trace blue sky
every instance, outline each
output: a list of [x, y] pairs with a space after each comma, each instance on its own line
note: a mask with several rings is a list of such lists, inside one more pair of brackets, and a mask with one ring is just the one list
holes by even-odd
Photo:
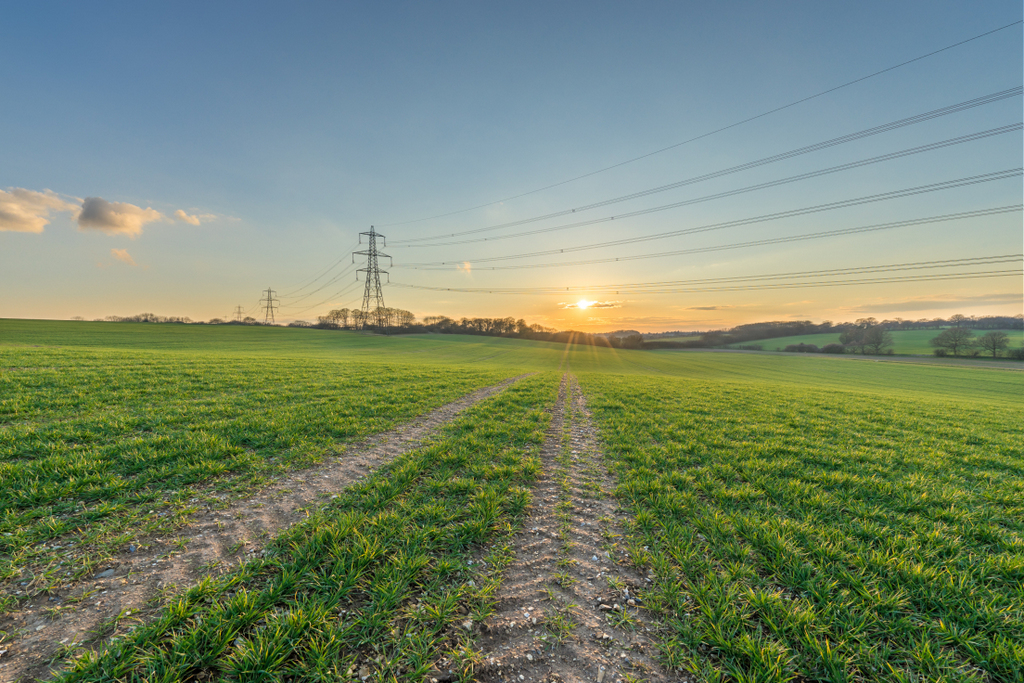
[[[251, 308], [264, 287], [292, 293], [351, 250], [358, 232], [375, 223], [394, 242], [525, 218], [684, 179], [1022, 84], [1021, 25], [705, 139], [551, 190], [430, 221], [396, 224], [499, 200], [645, 154], [1020, 19], [1019, 2], [709, 3], [178, 3], [23, 3], [6, 7], [0, 37], [4, 106], [0, 111], [0, 188], [22, 220], [0, 228], [0, 317], [59, 317], [155, 312], [203, 319], [229, 315], [236, 303]], [[1021, 253], [1020, 212], [811, 242], [613, 264], [487, 272], [473, 265], [477, 259], [655, 233], [1018, 167], [1023, 143], [1019, 131], [899, 160], [611, 224], [507, 241], [426, 249], [390, 248], [393, 282], [444, 287], [578, 286], [735, 276]], [[714, 293], [501, 295], [387, 288], [387, 303], [424, 315], [513, 315], [560, 328], [700, 329], [763, 319], [888, 317], [1021, 312], [1021, 277], [915, 283]], [[1020, 96], [813, 154], [589, 213], [607, 215], [721, 192], [1021, 121]], [[1021, 181], [1016, 178], [794, 219], [600, 251], [614, 255], [700, 247], [1021, 203]], [[333, 307], [358, 304], [349, 274], [313, 296], [287, 299], [283, 317], [311, 319]], [[443, 260], [466, 262], [460, 271], [412, 271], [403, 264]], [[564, 309], [579, 297], [609, 303], [608, 309]]]

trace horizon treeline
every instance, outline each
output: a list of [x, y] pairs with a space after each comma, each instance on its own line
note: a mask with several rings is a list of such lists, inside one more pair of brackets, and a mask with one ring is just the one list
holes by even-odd
[[[575, 343], [625, 348], [656, 347], [712, 347], [784, 337], [826, 333], [844, 333], [875, 328], [888, 331], [957, 328], [976, 330], [1024, 330], [1024, 313], [1013, 316], [971, 316], [956, 314], [949, 317], [912, 320], [897, 318], [880, 321], [872, 317], [858, 319], [854, 322], [770, 321], [744, 324], [728, 328], [699, 331], [672, 331], [656, 333], [643, 333], [633, 330], [593, 333], [557, 329], [528, 323], [523, 318], [505, 317], [496, 318], [478, 317], [457, 319], [442, 315], [428, 316], [419, 321], [412, 312], [397, 308], [384, 308], [389, 333], [419, 333], [462, 334], [513, 337], [562, 342], [571, 340]], [[314, 322], [299, 320], [286, 324], [290, 327], [349, 330], [372, 329], [361, 309], [334, 309]], [[211, 319], [207, 321], [195, 321], [186, 316], [159, 316], [149, 312], [130, 316], [108, 316], [94, 321], [187, 324], [272, 325], [280, 326], [284, 324], [262, 322], [250, 316], [237, 320]], [[667, 337], [694, 337], [683, 341], [657, 341]], [[78, 315], [71, 320], [85, 320]]]

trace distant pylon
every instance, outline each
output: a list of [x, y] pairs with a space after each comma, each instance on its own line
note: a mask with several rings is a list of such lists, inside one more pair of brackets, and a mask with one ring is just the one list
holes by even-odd
[[265, 323], [272, 323], [276, 322], [274, 316], [275, 310], [278, 306], [278, 299], [274, 298], [275, 291], [268, 287], [268, 289], [263, 292], [265, 298], [261, 300], [261, 305], [265, 310]]
[[242, 322], [244, 313], [242, 305], [237, 305], [234, 312], [235, 318], [234, 318], [236, 322]]
[[386, 247], [386, 237], [376, 232], [371, 225], [371, 231], [360, 233], [360, 245], [362, 236], [368, 236], [368, 250], [353, 252], [353, 263], [355, 255], [365, 255], [367, 259], [366, 267], [356, 271], [365, 273], [365, 285], [362, 308], [363, 316], [363, 327], [372, 326], [386, 334], [388, 330], [388, 319], [384, 302], [380, 277], [381, 272], [389, 276], [388, 271], [380, 271], [378, 263], [379, 256], [391, 260], [391, 257], [377, 250], [376, 240], [379, 236]]

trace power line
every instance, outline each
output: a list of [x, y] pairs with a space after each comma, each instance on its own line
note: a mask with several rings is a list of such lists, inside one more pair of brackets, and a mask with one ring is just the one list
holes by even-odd
[[[752, 217], [642, 236], [563, 248], [483, 258], [409, 264], [409, 266], [438, 266], [460, 264], [470, 261], [477, 263], [491, 262], [562, 254], [658, 240], [685, 235], [711, 231], [838, 209], [951, 189], [1020, 176], [1024, 169], [1019, 167], [995, 172], [870, 195]], [[664, 209], [656, 206], [655, 209], [648, 209], [582, 223], [591, 224], [636, 216]]]
[[351, 283], [326, 299], [322, 301], [295, 312], [290, 312], [290, 315], [296, 316], [323, 305], [354, 290], [359, 283], [357, 280], [356, 282]]
[[[397, 287], [412, 289], [469, 293], [508, 294], [544, 294], [577, 292], [654, 293], [668, 293], [690, 291], [722, 291], [802, 286], [831, 286], [845, 284], [859, 284], [873, 280], [840, 280], [830, 279], [796, 283], [774, 283], [769, 281], [886, 273], [938, 268], [971, 267], [1009, 263], [1019, 263], [1024, 254], [1006, 254], [990, 256], [828, 269], [820, 270], [684, 280], [559, 287], [468, 288], [450, 287], [438, 287], [393, 283]], [[997, 270], [960, 273], [931, 274], [894, 277], [885, 276], [893, 281], [909, 281], [917, 279], [957, 279], [979, 277], [1000, 277], [1012, 274], [1019, 274], [1023, 271], [1019, 268], [1012, 270]], [[720, 289], [686, 289], [689, 287], [714, 287]]]
[[527, 196], [596, 175], [697, 141], [812, 100], [894, 70], [993, 34], [1019, 24], [1024, 20], [1018, 20], [1005, 25], [872, 73], [797, 100], [790, 103], [741, 120], [711, 131], [630, 159], [577, 176], [512, 196], [463, 209], [407, 221], [385, 224], [384, 227], [406, 225], [459, 214]]
[[[751, 291], [773, 289], [782, 289], [871, 284], [929, 281], [938, 281], [1003, 277], [1020, 277], [1024, 272], [1024, 268], [1009, 270], [981, 271], [973, 273], [874, 278], [834, 281], [810, 281], [798, 283], [735, 286], [698, 287], [640, 291], [635, 293], [658, 294], [670, 294], [704, 292]], [[517, 295], [554, 293], [556, 292], [503, 292], [496, 290], [486, 290], [472, 291], [453, 288], [433, 288], [393, 283], [396, 287], [420, 289], [433, 289], [439, 291], [494, 294], [499, 293], [512, 293]]]
[[682, 207], [769, 188], [897, 159], [1021, 130], [1024, 126], [1023, 122], [1013, 124], [966, 135], [843, 164], [736, 189], [711, 194], [616, 216], [594, 219], [568, 224], [503, 235], [427, 244], [408, 244], [404, 247], [424, 247], [447, 246], [501, 240], [554, 232], [616, 219], [620, 219]]
[[541, 215], [494, 225], [435, 236], [393, 240], [393, 246], [420, 246], [418, 243], [485, 232], [532, 223], [577, 213], [674, 189], [785, 160], [876, 135], [1020, 95], [1024, 92], [1024, 87], [1019, 86], [876, 126], [859, 131], [734, 166], [667, 184], [592, 203]]
[[237, 305], [235, 309], [234, 314], [234, 320], [237, 322], [242, 322], [245, 313], [241, 305]]
[[282, 306], [285, 308], [296, 306], [302, 301], [333, 284], [346, 275], [352, 273], [354, 264], [350, 264], [338, 274], [319, 287], [305, 294], [291, 302]]
[[[289, 298], [316, 282], [344, 261], [346, 257], [342, 257], [310, 281], [302, 286], [286, 294], [281, 295], [282, 298]], [[351, 250], [347, 249], [346, 252]]]
[[[494, 271], [589, 265], [694, 254], [819, 239], [888, 230], [903, 227], [996, 215], [1024, 210], [1024, 205], [1015, 204], [957, 213], [944, 214], [885, 223], [789, 236], [703, 247], [635, 255], [552, 263], [532, 264], [518, 264], [499, 266], [473, 266], [474, 270]], [[394, 267], [416, 270], [451, 270], [459, 266], [405, 266], [400, 264]]]

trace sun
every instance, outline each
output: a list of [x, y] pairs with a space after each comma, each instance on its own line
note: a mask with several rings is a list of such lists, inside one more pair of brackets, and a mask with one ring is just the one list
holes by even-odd
[[595, 301], [589, 301], [584, 299], [580, 299], [577, 303], [577, 307], [581, 310], [585, 310], [592, 305]]

